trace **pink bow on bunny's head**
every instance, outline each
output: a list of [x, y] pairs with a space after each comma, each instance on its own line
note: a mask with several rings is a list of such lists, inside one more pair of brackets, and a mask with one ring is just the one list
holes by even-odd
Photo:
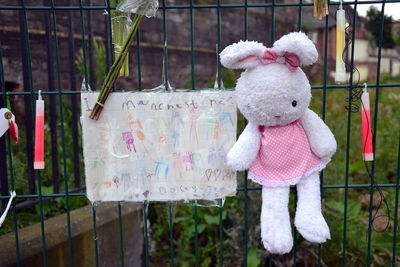
[[264, 54], [260, 60], [264, 65], [275, 63], [286, 64], [289, 70], [293, 72], [294, 71], [298, 68], [300, 64], [300, 60], [298, 56], [292, 53], [288, 53], [288, 52], [284, 53], [282, 56], [278, 56], [275, 51], [275, 50], [271, 48], [267, 48], [264, 53]]

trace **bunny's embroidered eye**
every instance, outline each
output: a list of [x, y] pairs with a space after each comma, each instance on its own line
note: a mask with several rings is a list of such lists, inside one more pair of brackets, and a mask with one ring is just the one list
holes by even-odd
[[297, 101], [295, 100], [292, 101], [292, 106], [295, 107], [296, 107], [297, 103]]
[[12, 116], [11, 112], [6, 112], [4, 115], [4, 116], [6, 120], [10, 120], [12, 117]]

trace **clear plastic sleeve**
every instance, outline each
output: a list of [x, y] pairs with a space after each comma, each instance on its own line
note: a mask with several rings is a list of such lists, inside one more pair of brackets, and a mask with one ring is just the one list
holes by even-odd
[[117, 8], [120, 11], [130, 13], [134, 13], [144, 15], [149, 18], [154, 17], [159, 6], [158, 0], [125, 0], [118, 5]]

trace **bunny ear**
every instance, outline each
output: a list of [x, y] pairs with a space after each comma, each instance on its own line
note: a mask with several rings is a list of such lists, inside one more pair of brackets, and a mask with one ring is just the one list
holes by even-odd
[[243, 69], [254, 68], [260, 64], [260, 58], [262, 58], [263, 54], [266, 49], [262, 44], [254, 41], [242, 41], [232, 44], [227, 47], [220, 53], [221, 63], [224, 67], [231, 69]]
[[310, 65], [316, 62], [318, 58], [318, 53], [316, 48], [313, 42], [309, 39], [307, 35], [301, 32], [294, 32], [284, 36], [274, 43], [273, 49], [275, 50], [278, 55], [282, 55], [286, 52], [295, 54], [299, 57], [301, 65]]

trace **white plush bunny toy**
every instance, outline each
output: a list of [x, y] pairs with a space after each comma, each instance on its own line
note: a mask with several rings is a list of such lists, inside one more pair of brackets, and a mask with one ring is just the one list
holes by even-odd
[[222, 66], [232, 69], [245, 69], [238, 80], [236, 87], [236, 95], [238, 107], [248, 121], [247, 126], [227, 156], [227, 163], [233, 169], [239, 171], [249, 169], [248, 178], [262, 186], [261, 236], [264, 246], [269, 252], [282, 254], [287, 253], [292, 249], [293, 241], [288, 208], [290, 185], [297, 185], [298, 199], [295, 218], [295, 226], [304, 238], [313, 243], [322, 243], [331, 238], [329, 228], [321, 212], [321, 203], [319, 173], [327, 164], [336, 150], [337, 145], [333, 134], [319, 116], [308, 108], [311, 98], [311, 87], [308, 79], [299, 66], [312, 64], [317, 61], [318, 53], [312, 41], [303, 32], [295, 32], [286, 35], [274, 43], [273, 48], [267, 48], [258, 42], [250, 41], [241, 41], [225, 48], [220, 54]]

